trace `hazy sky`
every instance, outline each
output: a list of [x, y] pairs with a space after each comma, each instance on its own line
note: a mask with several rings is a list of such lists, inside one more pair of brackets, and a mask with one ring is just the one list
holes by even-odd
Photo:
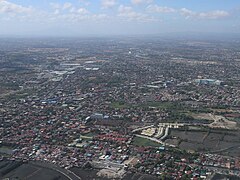
[[128, 34], [154, 34], [170, 32], [205, 32], [228, 33], [240, 33], [240, 0], [57, 0], [0, 0], [0, 35], [35, 35], [44, 36], [46, 35], [67, 36]]

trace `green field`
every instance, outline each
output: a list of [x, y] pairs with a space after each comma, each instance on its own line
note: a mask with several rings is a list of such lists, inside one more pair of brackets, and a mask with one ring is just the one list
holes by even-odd
[[92, 140], [95, 135], [96, 137], [96, 134], [91, 132], [88, 133], [79, 135], [81, 136], [79, 137], [84, 140]]
[[112, 108], [119, 108], [117, 109], [127, 108], [130, 106], [122, 102], [113, 102], [111, 105]]
[[13, 148], [5, 146], [1, 146], [0, 149], [0, 154], [6, 154], [10, 155], [13, 154]]
[[139, 137], [134, 137], [132, 144], [136, 146], [148, 146], [157, 147], [161, 146], [161, 145], [148, 139]]
[[96, 134], [92, 132], [90, 132], [86, 134], [83, 134], [84, 136], [91, 137], [95, 136]]

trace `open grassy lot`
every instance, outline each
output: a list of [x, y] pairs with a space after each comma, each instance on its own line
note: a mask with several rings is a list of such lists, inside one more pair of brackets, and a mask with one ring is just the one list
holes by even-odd
[[129, 105], [128, 105], [122, 102], [113, 102], [111, 105], [112, 108], [122, 109], [123, 108], [127, 108], [131, 106]]
[[208, 113], [194, 113], [190, 112], [187, 114], [191, 116], [195, 119], [202, 119], [206, 120], [213, 121], [213, 120], [212, 116]]
[[84, 136], [91, 137], [95, 136], [96, 134], [92, 132], [88, 132], [90, 133], [83, 134]]
[[[167, 142], [171, 144], [178, 145], [181, 149], [197, 151], [208, 152], [215, 152], [220, 154], [221, 153], [226, 154], [224, 155], [236, 156], [240, 157], [239, 151], [238, 147], [240, 147], [240, 136], [238, 132], [239, 131], [227, 131], [229, 130], [221, 131], [217, 130], [203, 131], [187, 131], [175, 130], [171, 130], [170, 136], [177, 138], [175, 139], [169, 139], [165, 142]], [[237, 147], [238, 151], [235, 151]], [[178, 143], [176, 142], [174, 141], [178, 141]]]
[[98, 171], [93, 169], [89, 170], [84, 170], [80, 168], [74, 167], [70, 169], [70, 170], [82, 178], [82, 180], [86, 180], [84, 179], [89, 180], [93, 179], [98, 180], [109, 180], [106, 178], [102, 177], [98, 177], [97, 174]]
[[154, 102], [148, 102], [137, 104], [133, 104], [135, 105], [128, 104], [124, 102], [115, 102], [111, 103], [110, 107], [111, 106], [113, 108], [121, 108], [138, 107], [153, 107], [165, 109], [182, 109], [181, 106], [180, 107], [177, 103], [169, 102], [158, 102], [152, 101]]
[[152, 141], [145, 138], [138, 137], [134, 137], [132, 144], [138, 146], [147, 146], [158, 147], [161, 145], [157, 143]]
[[5, 146], [1, 146], [0, 149], [0, 154], [6, 154], [11, 155], [13, 152], [13, 148]]
[[[20, 179], [37, 180], [50, 179], [67, 180], [68, 178], [60, 173], [56, 171], [52, 170], [48, 168], [41, 167], [26, 163], [11, 169], [10, 172], [9, 172], [2, 177], [0, 177], [2, 179]], [[5, 166], [0, 169], [0, 171], [5, 170], [11, 164], [16, 163], [14, 162], [7, 162], [8, 165]]]

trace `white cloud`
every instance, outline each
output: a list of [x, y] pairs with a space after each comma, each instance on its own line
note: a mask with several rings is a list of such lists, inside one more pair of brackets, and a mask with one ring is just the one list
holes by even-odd
[[33, 23], [44, 24], [46, 23], [53, 24], [57, 22], [70, 23], [75, 23], [84, 22], [90, 21], [88, 22], [97, 21], [103, 21], [109, 18], [108, 14], [94, 13], [89, 12], [86, 8], [73, 6], [73, 4], [69, 3], [60, 4], [58, 3], [52, 3], [48, 4], [52, 7], [52, 11], [44, 11], [37, 9], [33, 9], [30, 7], [26, 7], [19, 5], [0, 0], [0, 14], [4, 12], [4, 17], [0, 19], [0, 23], [4, 19], [5, 23], [6, 21], [10, 22], [10, 21], [14, 22], [16, 19], [18, 22], [29, 23]]
[[50, 6], [54, 9], [60, 9], [61, 8], [61, 4], [57, 3], [50, 3]]
[[85, 0], [79, 0], [80, 3], [86, 6], [89, 6], [91, 3], [89, 1]]
[[72, 8], [72, 4], [68, 2], [66, 2], [65, 4], [64, 2], [62, 9], [64, 10]]
[[181, 9], [180, 10], [180, 14], [184, 16], [185, 16], [186, 19], [188, 19], [192, 17], [195, 17], [196, 15], [196, 13], [188, 9], [184, 8], [183, 8]]
[[70, 14], [61, 14], [57, 16], [52, 16], [52, 18], [51, 18], [54, 22], [58, 21], [59, 22], [64, 21], [66, 23], [75, 23], [84, 22], [89, 21], [87, 22], [100, 21], [106, 21], [104, 20], [109, 19], [109, 16], [105, 14], [82, 14], [76, 13], [72, 13]]
[[137, 5], [137, 4], [141, 4], [148, 3], [146, 4], [153, 2], [153, 0], [131, 0], [131, 3]]
[[120, 5], [118, 9], [118, 16], [124, 18], [125, 20], [132, 21], [154, 21], [155, 19], [146, 14], [135, 12], [132, 7], [128, 6]]
[[147, 11], [151, 13], [171, 13], [177, 11], [175, 9], [168, 7], [164, 7], [156, 5], [150, 5], [147, 7]]
[[192, 18], [205, 19], [218, 19], [226, 17], [230, 15], [227, 11], [219, 10], [212, 11], [206, 12], [195, 12], [185, 8], [181, 8], [183, 9], [180, 9], [180, 14], [184, 16], [185, 16], [186, 19]]
[[[56, 8], [55, 9], [53, 13], [49, 13], [45, 12], [46, 14], [46, 18], [43, 19], [42, 22], [47, 22], [52, 23], [56, 22], [73, 23], [78, 24], [76, 23], [83, 22], [102, 21], [110, 17], [107, 16], [109, 15], [103, 14], [93, 13], [89, 12], [89, 10], [83, 7], [77, 7], [70, 3], [61, 4], [51, 3], [52, 8]], [[83, 2], [87, 3], [87, 1], [80, 1]]]
[[71, 13], [72, 13], [76, 12], [76, 8], [74, 7], [73, 7], [68, 11]]
[[101, 4], [102, 8], [106, 8], [104, 9], [110, 8], [116, 5], [117, 3], [117, 1], [115, 0], [101, 0]]
[[58, 9], [57, 8], [54, 12], [55, 16], [56, 15], [60, 14], [60, 10]]
[[80, 8], [74, 7], [72, 3], [67, 2], [63, 4], [54, 3], [50, 3], [51, 7], [54, 9], [54, 13], [52, 13], [56, 15], [60, 14], [64, 14], [68, 13], [73, 14], [88, 14], [89, 12], [88, 10], [84, 8]]
[[127, 14], [133, 12], [133, 11], [132, 7], [128, 6], [120, 5], [118, 9], [118, 12], [122, 14], [123, 12], [123, 14]]
[[87, 9], [83, 8], [79, 8], [77, 11], [77, 13], [82, 14], [88, 14], [89, 12]]
[[92, 15], [91, 19], [92, 17], [92, 20], [105, 20], [109, 19], [109, 16], [105, 14], [96, 14]]
[[201, 18], [208, 19], [216, 19], [223, 18], [229, 16], [229, 13], [225, 11], [220, 10], [216, 10], [216, 11], [207, 12], [203, 13], [199, 13], [199, 17]]
[[67, 2], [63, 3], [65, 4], [54, 3], [50, 3], [50, 6], [55, 10], [60, 10], [58, 11], [63, 10], [70, 10], [74, 8], [72, 4], [73, 3]]
[[3, 0], [1, 1], [0, 2], [0, 13], [10, 13], [14, 14], [23, 13], [29, 13], [33, 12], [33, 9], [30, 7], [25, 7], [21, 5], [16, 4]]

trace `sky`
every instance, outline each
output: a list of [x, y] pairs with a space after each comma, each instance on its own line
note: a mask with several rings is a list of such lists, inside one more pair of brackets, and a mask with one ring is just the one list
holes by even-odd
[[75, 36], [98, 35], [136, 35], [170, 33], [235, 33], [240, 33], [240, 0], [0, 0], [0, 35], [39, 36]]

